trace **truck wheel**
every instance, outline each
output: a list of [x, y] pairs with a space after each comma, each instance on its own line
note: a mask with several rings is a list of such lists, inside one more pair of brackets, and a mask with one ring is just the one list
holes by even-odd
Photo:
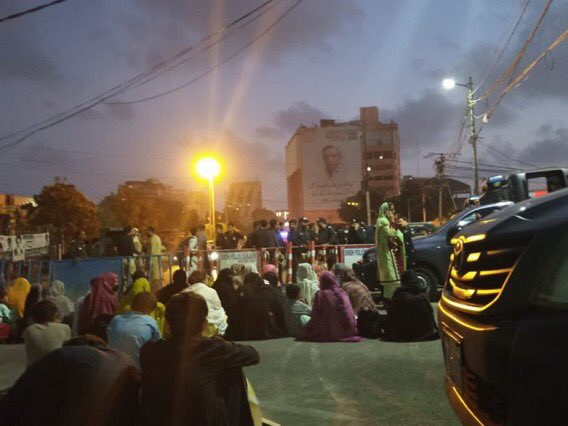
[[434, 302], [438, 300], [438, 280], [436, 276], [429, 268], [425, 267], [418, 266], [418, 267], [413, 268], [419, 280], [424, 293], [427, 295], [430, 301]]

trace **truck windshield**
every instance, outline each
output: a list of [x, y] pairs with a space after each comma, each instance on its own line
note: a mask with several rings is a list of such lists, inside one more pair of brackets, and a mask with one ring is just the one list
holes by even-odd
[[556, 243], [552, 243], [549, 251], [549, 255], [542, 267], [542, 272], [540, 275], [538, 290], [534, 299], [535, 304], [539, 307], [566, 310], [568, 310], [568, 256], [566, 255], [568, 248], [568, 231], [561, 238], [556, 239]]

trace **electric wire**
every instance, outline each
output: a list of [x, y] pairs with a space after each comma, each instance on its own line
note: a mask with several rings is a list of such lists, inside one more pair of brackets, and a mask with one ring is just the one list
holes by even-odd
[[10, 139], [14, 137], [18, 137], [16, 140], [0, 146], [0, 151], [14, 147], [40, 131], [56, 125], [81, 113], [101, 103], [118, 95], [154, 73], [158, 72], [165, 66], [169, 65], [172, 60], [177, 60], [181, 56], [191, 51], [197, 46], [226, 31], [237, 25], [256, 13], [260, 11], [271, 3], [278, 0], [266, 0], [265, 2], [219, 29], [203, 38], [195, 44], [186, 48], [169, 58], [160, 62], [149, 69], [124, 82], [117, 85], [96, 96], [54, 116], [21, 130], [0, 137], [0, 140]]
[[0, 23], [19, 18], [26, 15], [34, 13], [46, 8], [56, 5], [65, 1], [67, 0], [55, 0], [51, 2], [44, 4], [19, 12], [0, 18]]
[[107, 104], [118, 105], [126, 105], [140, 103], [153, 100], [176, 92], [185, 88], [195, 83], [205, 77], [218, 68], [229, 62], [258, 41], [275, 28], [275, 26], [279, 23], [300, 4], [304, 0], [297, 0], [294, 4], [282, 13], [276, 20], [260, 33], [251, 40], [231, 54], [231, 55], [215, 64], [210, 68], [188, 81], [180, 85], [166, 91], [157, 93], [153, 95], [133, 100], [107, 102]]
[[531, 167], [535, 168], [538, 167], [534, 164], [521, 160], [512, 157], [498, 150], [490, 145], [487, 144], [480, 140], [478, 140], [478, 144], [479, 143], [484, 147], [488, 149], [494, 153], [499, 155], [502, 157], [511, 161], [522, 165]]

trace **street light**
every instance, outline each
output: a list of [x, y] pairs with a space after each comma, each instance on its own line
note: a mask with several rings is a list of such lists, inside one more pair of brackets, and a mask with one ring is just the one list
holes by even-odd
[[214, 178], [219, 175], [220, 170], [220, 166], [219, 162], [215, 159], [210, 157], [206, 157], [201, 159], [197, 162], [196, 169], [199, 176], [203, 178], [208, 180], [209, 186], [210, 212], [210, 222], [212, 226], [212, 232], [215, 233], [215, 224], [216, 220], [215, 215], [215, 208], [214, 185]]
[[442, 81], [442, 85], [446, 90], [450, 90], [457, 86], [465, 87], [467, 90], [466, 109], [469, 117], [470, 125], [470, 131], [469, 142], [471, 143], [473, 151], [473, 160], [474, 182], [474, 194], [479, 196], [479, 174], [478, 169], [477, 146], [477, 141], [478, 137], [475, 126], [475, 114], [474, 112], [475, 102], [473, 98], [473, 84], [472, 77], [470, 76], [467, 83], [456, 83], [454, 79], [450, 78], [447, 78]]

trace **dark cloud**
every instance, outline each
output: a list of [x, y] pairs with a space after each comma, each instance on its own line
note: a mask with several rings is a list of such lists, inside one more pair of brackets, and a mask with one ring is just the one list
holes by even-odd
[[306, 125], [319, 124], [320, 119], [330, 117], [329, 115], [314, 107], [304, 101], [300, 101], [294, 103], [285, 110], [281, 110], [276, 113], [273, 121], [276, 127], [286, 132], [290, 135], [301, 125]]
[[276, 140], [280, 139], [285, 136], [282, 130], [274, 127], [268, 126], [260, 126], [255, 129], [254, 134], [255, 138], [260, 139]]

